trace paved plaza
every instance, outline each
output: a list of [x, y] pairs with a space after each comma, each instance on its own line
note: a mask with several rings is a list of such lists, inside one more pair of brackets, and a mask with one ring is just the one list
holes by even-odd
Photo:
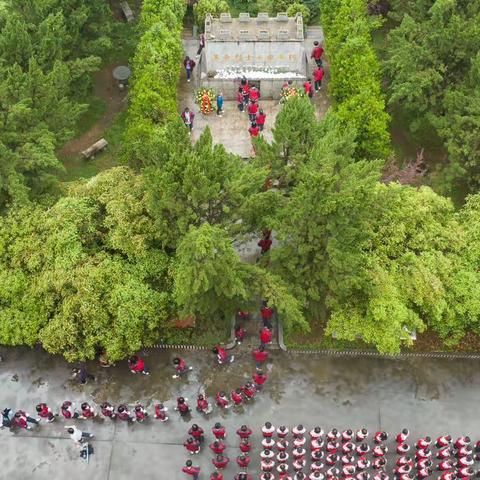
[[[155, 479], [182, 480], [187, 478], [180, 470], [188, 457], [182, 445], [190, 424], [198, 422], [208, 433], [215, 421], [223, 422], [228, 432], [226, 454], [233, 460], [239, 453], [235, 430], [246, 422], [254, 431], [251, 473], [258, 472], [259, 460], [260, 427], [267, 421], [292, 426], [301, 422], [309, 428], [319, 424], [326, 430], [335, 427], [339, 429], [366, 427], [372, 432], [382, 428], [392, 434], [404, 427], [410, 428], [413, 438], [428, 434], [433, 437], [445, 433], [455, 435], [470, 434], [474, 441], [480, 438], [480, 420], [474, 410], [480, 391], [480, 375], [478, 361], [416, 358], [397, 360], [366, 358], [289, 355], [279, 351], [272, 352], [267, 371], [269, 378], [264, 389], [252, 403], [235, 410], [220, 411], [216, 408], [207, 419], [195, 412], [190, 419], [181, 418], [173, 409], [177, 395], [184, 395], [194, 404], [198, 390], [204, 387], [210, 398], [220, 389], [227, 391], [244, 383], [254, 369], [248, 351], [238, 352], [236, 361], [230, 366], [215, 365], [209, 351], [188, 351], [181, 355], [195, 368], [187, 380], [172, 380], [171, 361], [176, 352], [152, 350], [143, 353], [151, 372], [150, 376], [137, 376], [130, 374], [125, 362], [105, 370], [90, 363], [87, 369], [96, 375], [96, 380], [84, 386], [73, 383], [69, 376], [71, 367], [58, 357], [51, 357], [40, 351], [14, 350], [4, 349], [5, 361], [0, 364], [0, 407], [20, 408], [32, 413], [36, 404], [44, 400], [57, 411], [64, 400], [69, 399], [78, 405], [84, 400], [97, 404], [107, 400], [114, 404], [141, 402], [152, 410], [152, 404], [162, 401], [170, 408], [170, 422], [162, 423], [151, 418], [144, 424], [130, 425], [98, 419], [91, 421], [75, 421], [80, 427], [97, 435], [93, 443], [95, 452], [88, 464], [79, 457], [79, 450], [64, 432], [65, 420], [60, 417], [51, 424], [42, 424], [38, 431], [11, 432], [5, 429], [0, 431], [1, 479], [79, 479], [100, 480]], [[212, 471], [210, 452], [204, 451], [193, 459], [202, 466], [203, 478]], [[238, 470], [230, 465], [224, 478], [231, 479]], [[213, 435], [207, 434], [207, 442], [211, 441]]]

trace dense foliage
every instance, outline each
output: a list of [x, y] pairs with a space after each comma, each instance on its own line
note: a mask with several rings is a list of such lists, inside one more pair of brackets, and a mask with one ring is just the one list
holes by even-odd
[[371, 42], [371, 32], [378, 24], [367, 13], [367, 0], [323, 0], [322, 5], [322, 23], [326, 38], [325, 42], [330, 65], [331, 79], [329, 86], [329, 92], [337, 103], [334, 110], [336, 115], [346, 125], [351, 126], [355, 129], [357, 155], [372, 158], [385, 158], [390, 152], [390, 140], [388, 131], [389, 117], [385, 110], [385, 104], [380, 83], [380, 66]]
[[450, 165], [445, 173], [451, 178], [463, 178], [473, 191], [480, 185], [480, 148], [478, 140], [480, 133], [480, 2], [476, 1], [445, 0], [426, 0], [411, 2], [397, 0], [392, 3], [394, 8], [390, 15], [397, 23], [388, 35], [385, 68], [388, 79], [389, 102], [393, 105], [401, 105], [413, 120], [409, 127], [415, 132], [421, 124], [427, 129], [435, 129], [442, 140], [448, 153]]
[[106, 3], [89, 0], [40, 0], [34, 1], [10, 0], [0, 14], [0, 210], [4, 210], [8, 205], [22, 204], [46, 191], [62, 166], [55, 155], [56, 148], [72, 135], [77, 119], [86, 107], [75, 101], [89, 87], [89, 76], [100, 64], [99, 54], [110, 46], [108, 16], [110, 12]]

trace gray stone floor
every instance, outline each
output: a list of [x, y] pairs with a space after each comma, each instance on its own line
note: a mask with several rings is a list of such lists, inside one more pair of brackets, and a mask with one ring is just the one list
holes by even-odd
[[[213, 112], [209, 115], [205, 116], [200, 113], [199, 108], [194, 102], [193, 95], [195, 88], [194, 81], [187, 83], [184, 70], [182, 72], [178, 90], [178, 101], [179, 113], [187, 106], [196, 114], [192, 139], [195, 142], [208, 125], [211, 130], [213, 139], [215, 144], [223, 144], [227, 150], [244, 158], [250, 157], [253, 153], [248, 129], [250, 125], [247, 113], [239, 113], [236, 101], [224, 101], [224, 115], [220, 117]], [[267, 118], [265, 129], [263, 133], [266, 140], [271, 142], [273, 138], [272, 130], [277, 115], [281, 109], [278, 101], [260, 100], [259, 105], [265, 111]], [[328, 63], [325, 62], [326, 75], [323, 87], [313, 100], [317, 111], [317, 118], [323, 118], [330, 104], [327, 94], [327, 89], [329, 74]], [[196, 40], [184, 39], [184, 53], [194, 59], [198, 45]], [[305, 41], [307, 52], [311, 49], [312, 40]], [[310, 64], [310, 70], [313, 71], [313, 64]]]
[[[227, 456], [234, 459], [238, 453], [235, 431], [241, 424], [248, 423], [255, 431], [254, 439], [258, 444], [260, 427], [266, 421], [291, 425], [301, 422], [307, 426], [321, 425], [325, 429], [367, 426], [370, 430], [385, 429], [393, 433], [404, 427], [411, 428], [412, 436], [469, 433], [475, 441], [480, 438], [480, 420], [476, 413], [475, 407], [480, 391], [479, 362], [463, 360], [415, 359], [394, 360], [366, 358], [311, 357], [273, 352], [268, 367], [269, 379], [265, 388], [252, 403], [235, 411], [214, 411], [207, 420], [196, 413], [186, 421], [173, 411], [169, 422], [160, 423], [150, 419], [145, 424], [131, 425], [100, 420], [77, 422], [82, 428], [95, 434], [94, 453], [89, 464], [79, 458], [78, 450], [64, 432], [65, 421], [59, 417], [53, 424], [42, 425], [38, 431], [12, 433], [7, 430], [0, 431], [1, 479], [82, 479], [88, 476], [89, 480], [159, 479], [178, 480], [186, 478], [180, 470], [187, 457], [182, 445], [188, 426], [195, 422], [209, 430], [215, 421], [222, 421], [229, 431]], [[228, 391], [244, 382], [251, 375], [253, 367], [249, 352], [238, 351], [236, 362], [226, 368], [214, 364], [209, 352], [184, 352], [184, 357], [195, 368], [187, 380], [172, 380], [170, 363], [176, 351], [148, 351], [143, 353], [151, 370], [150, 376], [133, 376], [124, 363], [104, 370], [93, 364], [87, 366], [97, 377], [96, 381], [81, 387], [69, 379], [69, 366], [61, 358], [49, 356], [40, 351], [2, 349], [6, 360], [0, 364], [0, 407], [21, 408], [33, 413], [36, 402], [45, 401], [57, 411], [64, 400], [69, 399], [79, 404], [84, 400], [98, 404], [107, 399], [113, 403], [140, 401], [150, 407], [157, 401], [163, 401], [172, 410], [176, 397], [181, 394], [194, 401], [199, 389], [204, 388], [210, 397], [221, 388]], [[205, 451], [194, 459], [202, 466], [204, 480], [211, 471], [211, 455]], [[252, 473], [258, 470], [258, 448], [253, 454]], [[231, 479], [237, 470], [230, 465], [224, 478]]]

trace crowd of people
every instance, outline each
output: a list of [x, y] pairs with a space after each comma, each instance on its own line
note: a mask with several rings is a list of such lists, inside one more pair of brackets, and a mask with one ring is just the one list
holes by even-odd
[[[395, 436], [395, 445], [387, 446], [389, 435], [384, 431], [377, 431], [370, 440], [370, 433], [364, 428], [355, 431], [348, 429], [341, 432], [334, 428], [325, 433], [319, 425], [308, 431], [302, 424], [290, 428], [283, 425], [276, 428], [270, 421], [261, 428], [261, 439], [256, 446], [260, 451], [258, 461], [261, 480], [411, 480], [415, 479], [422, 480], [436, 476], [437, 480], [468, 480], [471, 476], [480, 477], [480, 470], [475, 470], [474, 463], [480, 460], [480, 440], [473, 444], [469, 436], [460, 436], [455, 441], [450, 435], [441, 435], [434, 441], [427, 435], [413, 443], [409, 441], [410, 432], [405, 428]], [[224, 427], [217, 423], [212, 429], [213, 441], [208, 445], [214, 456], [211, 462], [216, 470], [209, 476], [210, 480], [224, 480], [223, 472], [231, 460], [225, 453], [226, 447], [225, 440], [227, 433]], [[252, 460], [252, 429], [243, 424], [237, 431], [240, 453], [234, 460], [241, 471], [234, 476], [234, 480], [254, 480], [248, 470]], [[204, 430], [196, 424], [189, 431], [190, 438], [184, 445], [192, 455], [198, 454], [204, 441]], [[195, 480], [199, 478], [201, 467], [193, 464], [192, 460], [188, 460], [181, 470]], [[189, 448], [192, 443], [196, 445], [195, 449]], [[391, 455], [387, 458], [390, 447]]]

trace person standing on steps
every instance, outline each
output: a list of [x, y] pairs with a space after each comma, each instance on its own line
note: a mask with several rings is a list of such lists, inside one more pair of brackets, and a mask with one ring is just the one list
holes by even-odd
[[314, 71], [313, 74], [315, 91], [317, 92], [321, 89], [323, 77], [324, 77], [324, 70], [322, 66], [318, 66]]
[[182, 113], [181, 116], [183, 121], [185, 125], [189, 130], [189, 134], [191, 134], [193, 127], [193, 123], [195, 115], [192, 111], [191, 112], [187, 106]]
[[266, 301], [262, 301], [262, 306], [260, 311], [264, 327], [266, 327], [270, 329], [273, 327], [272, 322], [274, 311], [271, 307], [269, 307]]
[[324, 50], [321, 45], [320, 47], [318, 40], [314, 42], [314, 47], [312, 51], [311, 56], [310, 58], [314, 59], [315, 62], [317, 66], [318, 67], [322, 66], [322, 58], [324, 51]]
[[189, 58], [189, 56], [186, 56], [183, 63], [186, 71], [187, 81], [188, 82], [190, 82], [193, 71], [196, 65], [195, 61]]
[[267, 360], [268, 356], [268, 352], [263, 345], [261, 345], [252, 351], [252, 355], [255, 361], [256, 367], [258, 370], [261, 369], [263, 363]]
[[259, 333], [261, 346], [262, 345], [264, 346], [270, 344], [272, 340], [272, 334], [271, 329], [267, 328], [268, 327], [263, 327]]

